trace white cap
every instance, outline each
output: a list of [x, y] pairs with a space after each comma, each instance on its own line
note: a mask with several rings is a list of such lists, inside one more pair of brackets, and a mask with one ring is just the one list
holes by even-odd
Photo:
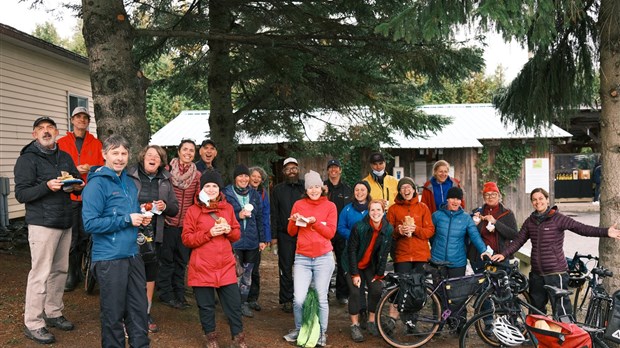
[[292, 157], [288, 157], [290, 158], [286, 158], [283, 163], [283, 166], [285, 166], [290, 163], [294, 163], [294, 164], [298, 165], [298, 161], [294, 158]]

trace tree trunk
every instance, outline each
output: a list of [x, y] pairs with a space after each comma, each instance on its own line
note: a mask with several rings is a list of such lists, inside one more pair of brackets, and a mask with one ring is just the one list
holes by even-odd
[[129, 142], [131, 146], [130, 153], [133, 159], [137, 158], [136, 154], [149, 143], [150, 131], [146, 115], [146, 91], [148, 80], [143, 75], [134, 61], [132, 53], [133, 41], [132, 29], [122, 0], [82, 0], [83, 24], [83, 34], [89, 57], [90, 73], [94, 103], [94, 108], [98, 137], [102, 140], [113, 134], [123, 135]]
[[[600, 9], [598, 22], [600, 26], [600, 93], [602, 105], [601, 120], [601, 140], [602, 170], [603, 175], [600, 202], [600, 225], [606, 227], [620, 222], [620, 94], [620, 14], [616, 0], [602, 0]], [[610, 268], [616, 275], [620, 275], [620, 255], [618, 251], [620, 244], [616, 239], [602, 238], [599, 247], [600, 261], [602, 265]], [[616, 276], [608, 280], [607, 289], [620, 289], [620, 277]]]
[[[217, 163], [225, 182], [231, 182], [230, 178], [236, 161], [236, 144], [235, 140], [236, 124], [236, 119], [232, 111], [232, 83], [230, 53], [230, 45], [224, 41], [210, 40], [208, 56], [209, 61], [208, 82], [208, 89], [211, 107], [209, 120], [210, 132], [210, 138], [216, 143], [218, 152]], [[209, 9], [210, 33], [216, 33], [220, 34], [230, 32], [233, 23], [231, 12], [228, 6], [228, 0], [209, 1]]]

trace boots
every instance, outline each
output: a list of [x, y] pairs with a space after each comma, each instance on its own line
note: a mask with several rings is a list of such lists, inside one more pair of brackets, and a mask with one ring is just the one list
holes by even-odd
[[67, 292], [73, 291], [76, 287], [80, 280], [81, 266], [81, 254], [77, 252], [72, 252], [69, 256], [69, 265], [67, 273], [67, 277], [65, 285], [64, 291]]
[[248, 346], [245, 341], [245, 336], [243, 332], [240, 333], [234, 337], [231, 345], [230, 348], [248, 348]]
[[208, 348], [219, 348], [219, 345], [217, 339], [217, 334], [216, 332], [212, 332], [210, 333], [205, 335], [207, 342], [205, 347]]

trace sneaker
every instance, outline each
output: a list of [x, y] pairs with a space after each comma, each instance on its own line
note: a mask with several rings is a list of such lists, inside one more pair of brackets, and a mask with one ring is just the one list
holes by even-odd
[[45, 317], [44, 319], [47, 326], [52, 327], [54, 327], [64, 331], [70, 331], [74, 329], [74, 324], [66, 319], [63, 315], [55, 318], [49, 318]]
[[186, 309], [191, 307], [190, 303], [185, 299], [181, 299], [183, 300], [177, 300], [177, 302], [179, 305], [179, 309]]
[[316, 347], [326, 347], [327, 345], [327, 336], [325, 333], [321, 333], [321, 334], [317, 342]]
[[378, 337], [380, 334], [377, 326], [375, 322], [368, 322], [367, 325], [367, 329], [370, 334], [376, 337]]
[[24, 328], [24, 332], [26, 337], [38, 343], [43, 344], [49, 344], [55, 342], [55, 338], [53, 334], [51, 333], [44, 327], [34, 330], [30, 330], [25, 327]]
[[254, 315], [247, 302], [244, 302], [241, 307], [241, 311], [242, 315], [246, 317], [253, 318], [254, 316]]
[[348, 298], [338, 298], [337, 300], [340, 305], [344, 305], [348, 304]]
[[283, 337], [287, 342], [292, 343], [296, 343], [299, 333], [299, 329], [290, 330], [288, 334], [283, 336]]
[[368, 314], [366, 310], [362, 310], [359, 314], [359, 322], [360, 326], [363, 330], [367, 330]]
[[261, 311], [262, 307], [255, 301], [249, 301], [248, 304], [250, 308], [251, 309], [255, 311]]
[[282, 304], [282, 311], [286, 313], [292, 313], [293, 311], [293, 306], [292, 302], [286, 302]]
[[355, 325], [351, 325], [351, 337], [354, 342], [362, 342], [365, 340], [360, 327], [359, 324], [353, 324]]
[[159, 331], [158, 325], [156, 324], [150, 314], [148, 314], [148, 332], [151, 333], [155, 333]]

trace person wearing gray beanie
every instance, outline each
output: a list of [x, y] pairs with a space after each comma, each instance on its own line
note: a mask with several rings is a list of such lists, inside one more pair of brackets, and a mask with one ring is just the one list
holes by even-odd
[[310, 187], [317, 186], [323, 186], [323, 182], [321, 178], [320, 174], [314, 171], [310, 170], [309, 172], [305, 174], [304, 178], [305, 184], [305, 188], [307, 191]]

